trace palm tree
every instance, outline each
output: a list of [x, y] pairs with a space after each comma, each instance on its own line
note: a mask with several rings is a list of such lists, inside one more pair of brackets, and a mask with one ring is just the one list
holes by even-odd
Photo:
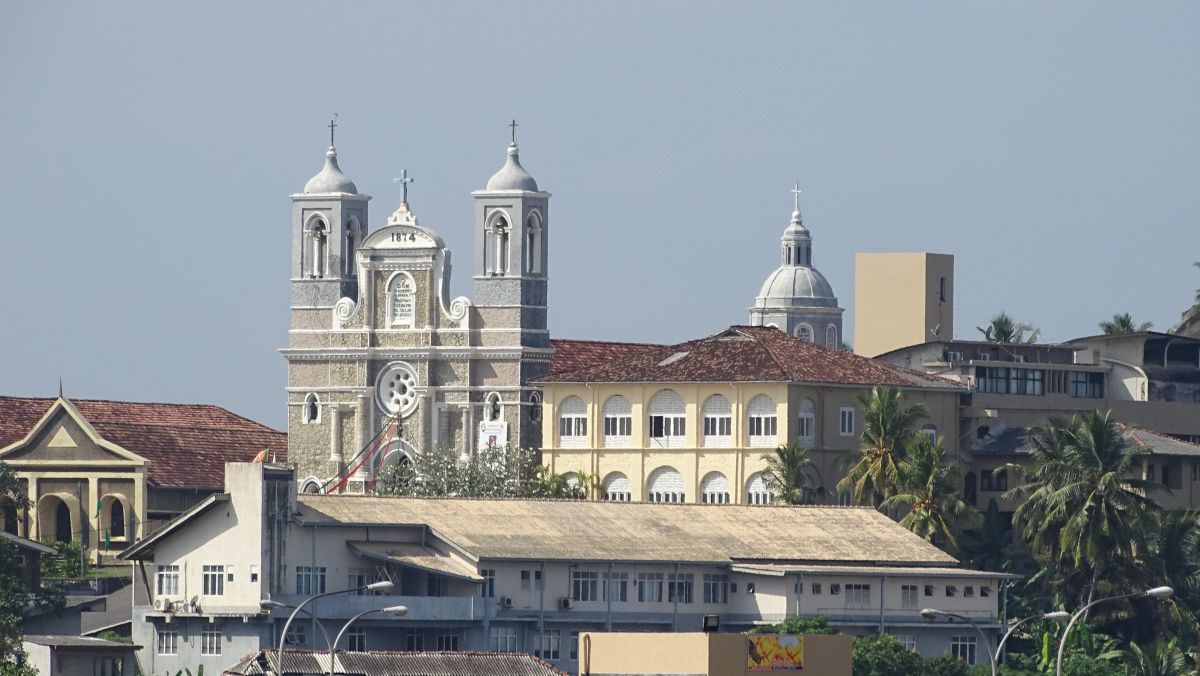
[[1036, 343], [1040, 337], [1040, 330], [1025, 322], [1018, 322], [1002, 310], [1000, 313], [991, 319], [987, 327], [977, 327], [978, 331], [983, 334], [988, 342], [1003, 344], [1023, 344]]
[[1113, 314], [1112, 319], [1100, 322], [1099, 326], [1104, 335], [1117, 335], [1135, 333], [1151, 330], [1152, 326], [1152, 322], [1143, 322], [1139, 324], [1135, 324], [1132, 316], [1128, 313]]
[[[1200, 288], [1198, 288], [1195, 293], [1193, 304], [1186, 310], [1182, 313], [1179, 323], [1170, 330], [1173, 332], [1177, 332], [1200, 316]], [[1200, 268], [1200, 261], [1195, 261], [1193, 265]]]
[[858, 400], [864, 410], [860, 449], [852, 453], [846, 460], [849, 470], [837, 485], [837, 491], [852, 491], [854, 501], [860, 504], [878, 504], [895, 493], [899, 477], [898, 463], [903, 459], [905, 446], [915, 433], [914, 426], [919, 419], [928, 417], [928, 411], [922, 403], [906, 403], [898, 388], [889, 386], [875, 386], [868, 395], [859, 395]]
[[1125, 675], [1130, 676], [1181, 676], [1194, 672], [1189, 666], [1185, 654], [1177, 647], [1177, 638], [1173, 638], [1168, 641], [1158, 641], [1144, 648], [1136, 643], [1130, 643], [1126, 652], [1125, 667]]
[[978, 513], [961, 496], [953, 480], [958, 474], [957, 464], [947, 460], [941, 443], [921, 433], [909, 442], [905, 459], [899, 463], [898, 492], [883, 501], [881, 507], [888, 509], [903, 508], [909, 510], [900, 521], [900, 525], [952, 554], [956, 554], [960, 548], [955, 529], [975, 525], [979, 518]]
[[1084, 577], [1089, 601], [1107, 570], [1117, 570], [1146, 552], [1145, 529], [1158, 507], [1147, 495], [1161, 485], [1130, 477], [1141, 453], [1129, 443], [1125, 429], [1110, 418], [1110, 414], [1095, 411], [1082, 418], [1051, 419], [1047, 426], [1033, 430], [1030, 465], [1009, 467], [1024, 477], [1025, 482], [1004, 494], [1020, 503], [1013, 516], [1033, 550], [1061, 577]]
[[764, 480], [774, 493], [774, 502], [791, 505], [814, 504], [824, 491], [813, 477], [814, 465], [808, 454], [808, 450], [793, 442], [778, 446], [775, 451], [761, 456], [766, 463], [766, 467], [763, 473]]
[[981, 570], [1010, 570], [1013, 558], [1012, 542], [1013, 536], [1012, 530], [1001, 516], [997, 501], [991, 498], [978, 528], [963, 533], [963, 554], [969, 560], [972, 567]]

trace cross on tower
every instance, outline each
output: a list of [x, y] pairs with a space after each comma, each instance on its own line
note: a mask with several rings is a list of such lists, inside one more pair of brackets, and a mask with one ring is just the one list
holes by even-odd
[[516, 134], [517, 128], [519, 125], [514, 118], [509, 125], [512, 131], [512, 145], [517, 145], [516, 138]]
[[336, 123], [337, 113], [334, 113], [334, 117], [330, 121], [328, 126], [330, 130], [330, 146], [333, 147], [334, 145], [334, 132], [337, 125]]
[[799, 212], [799, 200], [801, 192], [800, 186], [798, 180], [790, 191], [794, 194], [794, 211]]
[[401, 177], [392, 179], [394, 182], [402, 184], [402, 203], [407, 204], [408, 188], [408, 184], [413, 182], [416, 180], [408, 176], [407, 169], [402, 170]]

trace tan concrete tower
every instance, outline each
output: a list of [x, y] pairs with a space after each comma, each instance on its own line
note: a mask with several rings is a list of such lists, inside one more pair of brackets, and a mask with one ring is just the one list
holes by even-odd
[[953, 255], [922, 253], [857, 253], [855, 264], [855, 324], [854, 351], [862, 356], [872, 357], [902, 347], [938, 340], [953, 339]]

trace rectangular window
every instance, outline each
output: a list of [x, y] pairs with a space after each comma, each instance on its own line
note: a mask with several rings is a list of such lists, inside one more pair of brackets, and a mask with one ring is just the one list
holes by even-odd
[[1072, 372], [1070, 379], [1070, 396], [1077, 398], [1103, 398], [1103, 373]]
[[223, 640], [223, 633], [219, 631], [202, 631], [201, 636], [201, 654], [216, 656], [222, 654]]
[[731, 436], [731, 416], [704, 416], [703, 423], [703, 432], [705, 437], [714, 436]]
[[376, 581], [375, 571], [371, 568], [356, 567], [352, 567], [347, 569], [347, 589], [358, 590], [353, 593], [356, 595], [366, 595], [370, 593], [366, 590], [361, 588]]
[[963, 590], [963, 594], [964, 598], [974, 598], [974, 586], [965, 586]]
[[347, 633], [347, 650], [354, 652], [367, 652], [365, 628], [357, 627], [351, 627]]
[[93, 659], [93, 672], [94, 676], [120, 676], [124, 673], [123, 666], [123, 659], [118, 657], [98, 657]]
[[603, 581], [603, 600], [607, 601], [622, 602], [627, 602], [628, 573], [605, 573]]
[[707, 604], [728, 604], [729, 576], [724, 574], [703, 574], [703, 602]]
[[1146, 480], [1151, 481], [1155, 481], [1156, 472], [1155, 471], [1155, 465], [1151, 464], [1147, 464], [1146, 469]]
[[448, 587], [446, 578], [435, 575], [430, 575], [426, 577], [427, 583], [427, 596], [434, 597], [443, 597], [447, 595]]
[[945, 597], [952, 597], [957, 596], [958, 591], [957, 586], [953, 585], [947, 585], [945, 588]]
[[595, 601], [599, 600], [598, 588], [599, 586], [599, 573], [588, 571], [573, 571], [571, 575], [572, 587], [572, 593], [571, 598], [575, 601]]
[[916, 585], [902, 585], [901, 590], [901, 605], [902, 609], [910, 610], [917, 609], [918, 603], [918, 589]]
[[569, 633], [569, 653], [568, 660], [577, 661], [579, 652], [578, 648], [579, 644], [579, 631], [573, 631]]
[[299, 623], [294, 623], [289, 626], [287, 634], [285, 637], [285, 645], [299, 646], [307, 644], [307, 625], [304, 621]]
[[935, 589], [934, 585], [924, 585], [924, 596], [928, 597], [932, 597], [935, 593]]
[[495, 594], [495, 577], [496, 571], [493, 569], [481, 569], [480, 574], [483, 579], [481, 586], [481, 596], [484, 598], [493, 598]]
[[840, 436], [854, 436], [855, 432], [855, 409], [852, 407], [844, 407], [840, 409]]
[[803, 414], [798, 419], [798, 437], [802, 439], [812, 439], [814, 436], [813, 428], [814, 418], [811, 414]]
[[681, 437], [685, 436], [685, 418], [681, 415], [651, 415], [649, 419], [650, 434], [648, 435], [653, 439], [663, 439]]
[[158, 631], [157, 652], [158, 655], [178, 655], [178, 650], [179, 634], [176, 632]]
[[440, 630], [437, 634], [436, 641], [437, 651], [447, 652], [458, 651], [460, 638], [458, 632], [451, 630]]
[[670, 574], [668, 577], [668, 601], [683, 604], [689, 604], [693, 602], [694, 594], [694, 574], [688, 573], [686, 574]]
[[1170, 486], [1170, 466], [1166, 464], [1162, 465], [1161, 480], [1162, 485], [1166, 486]]
[[850, 583], [845, 585], [846, 607], [854, 609], [867, 609], [871, 607], [871, 584]]
[[1036, 369], [1030, 369], [1016, 368], [1011, 370], [1011, 393], [1021, 395], [1044, 395], [1044, 371]]
[[663, 585], [664, 575], [660, 573], [639, 573], [637, 577], [638, 585], [638, 602], [645, 603], [660, 603], [663, 599]]
[[983, 393], [996, 393], [1007, 394], [1009, 390], [1009, 369], [1005, 368], [987, 367], [976, 367], [976, 391]]
[[202, 568], [202, 591], [203, 595], [215, 596], [219, 595], [223, 595], [225, 575], [224, 577], [224, 565], [204, 565]]
[[517, 628], [508, 626], [493, 626], [490, 630], [490, 650], [497, 652], [516, 652], [518, 648], [517, 643], [518, 638], [517, 633]]
[[811, 594], [818, 595], [822, 594], [822, 583], [811, 583]]
[[766, 436], [773, 437], [777, 435], [777, 417], [772, 415], [770, 416], [749, 416], [749, 436]]
[[546, 660], [556, 660], [560, 659], [560, 650], [561, 630], [555, 629], [547, 629], [541, 633], [538, 647], [535, 653], [536, 656]]
[[976, 665], [976, 636], [972, 635], [951, 636], [951, 653], [953, 657], [964, 662], [969, 665]]
[[607, 437], [626, 437], [631, 436], [632, 425], [630, 415], [609, 415], [604, 417], [604, 435]]
[[527, 591], [531, 589], [531, 570], [520, 570], [520, 583], [521, 589]]
[[326, 589], [326, 567], [296, 566], [296, 594], [306, 596], [325, 593]]
[[983, 491], [994, 491], [994, 479], [992, 470], [988, 469], [983, 469], [980, 473], [979, 489]]
[[994, 474], [994, 485], [996, 491], [1008, 491], [1007, 478], [1007, 474], [1005, 470], [997, 470]]
[[559, 433], [560, 437], [584, 437], [587, 433], [587, 420], [586, 416], [566, 415], [560, 417], [559, 422]]
[[158, 568], [156, 579], [156, 595], [160, 596], [165, 595], [178, 595], [179, 591], [179, 565], [163, 565]]
[[418, 629], [408, 629], [405, 634], [405, 650], [412, 652], [421, 652], [425, 650], [424, 634], [422, 630]]
[[893, 634], [894, 638], [901, 644], [903, 648], [910, 652], [917, 652], [917, 646], [915, 636], [910, 634]]
[[990, 586], [983, 585], [979, 587], [979, 593], [980, 597], [987, 598], [991, 596], [991, 590]]

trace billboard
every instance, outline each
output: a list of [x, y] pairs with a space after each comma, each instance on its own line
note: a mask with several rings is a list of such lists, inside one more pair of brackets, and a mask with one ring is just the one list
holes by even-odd
[[803, 669], [804, 655], [804, 640], [802, 636], [790, 635], [748, 635], [748, 652], [747, 667], [748, 671], [778, 671]]

